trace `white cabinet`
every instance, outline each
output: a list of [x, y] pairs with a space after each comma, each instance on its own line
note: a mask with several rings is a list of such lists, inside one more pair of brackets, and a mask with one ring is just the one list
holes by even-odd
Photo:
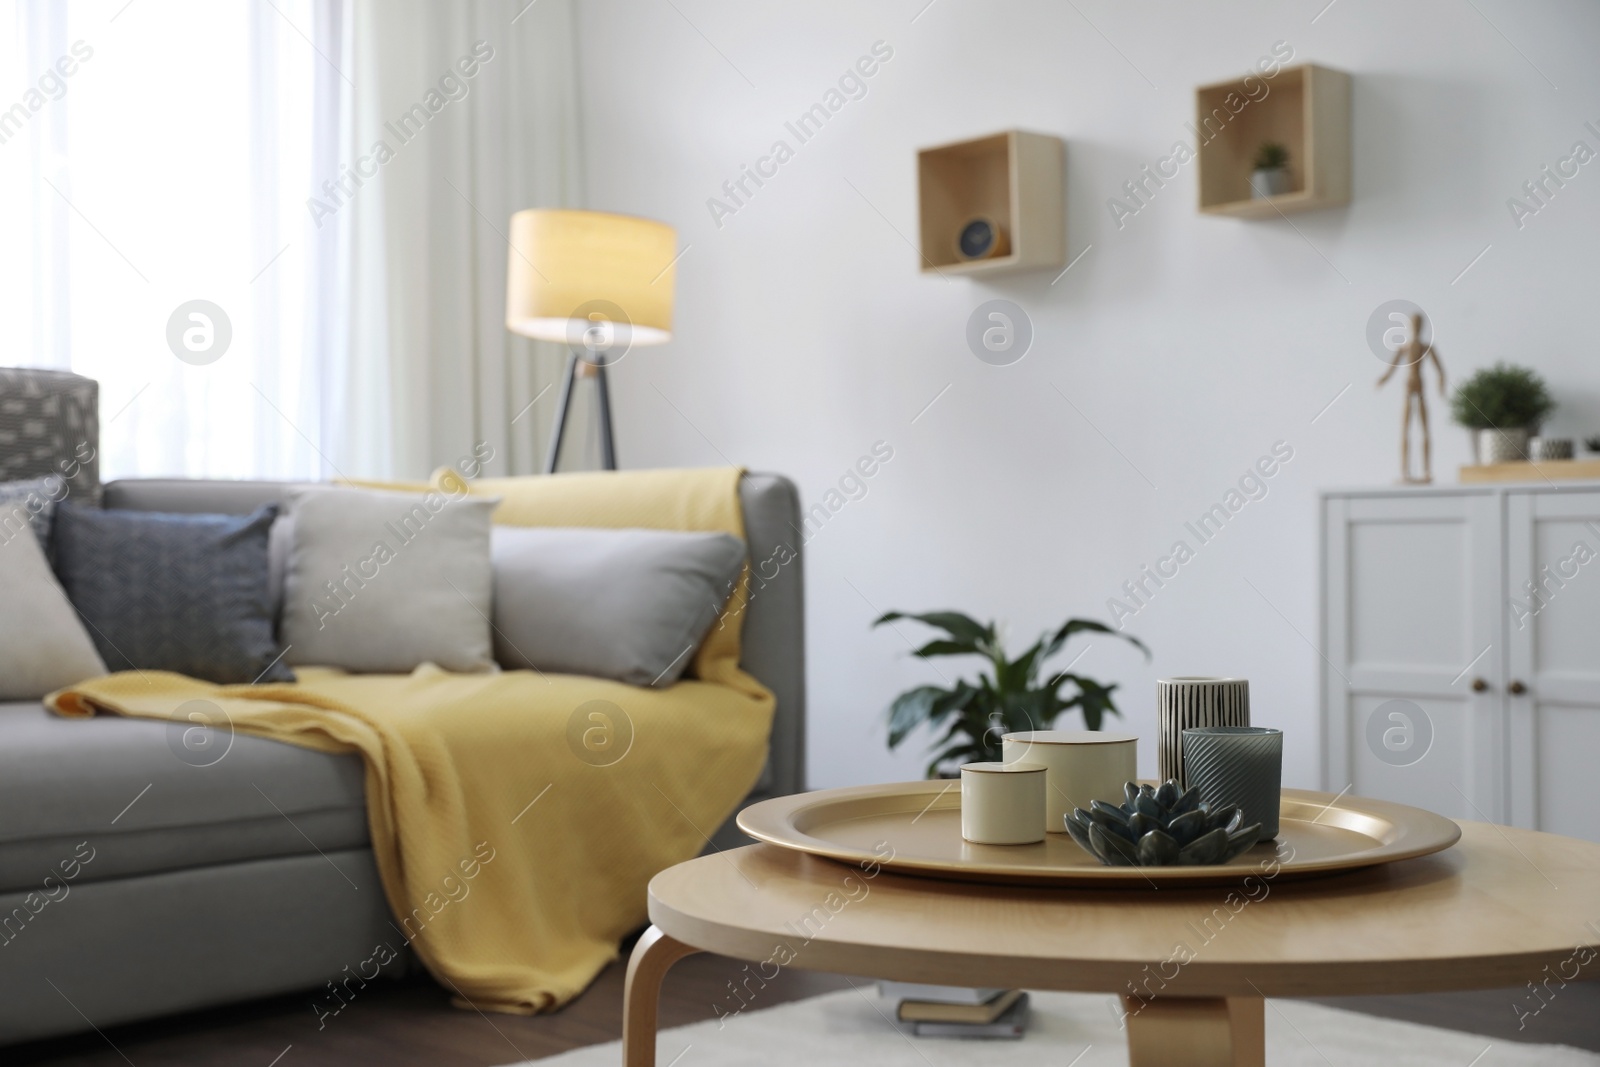
[[1505, 625], [1509, 683], [1505, 698], [1508, 732], [1508, 803], [1510, 824], [1600, 841], [1600, 810], [1589, 794], [1600, 756], [1600, 492], [1558, 493], [1532, 491], [1507, 493], [1507, 605]]
[[1600, 757], [1600, 485], [1398, 489], [1323, 494], [1322, 685], [1326, 787], [1423, 806], [1457, 818], [1502, 822], [1600, 841], [1600, 807], [1580, 799]]

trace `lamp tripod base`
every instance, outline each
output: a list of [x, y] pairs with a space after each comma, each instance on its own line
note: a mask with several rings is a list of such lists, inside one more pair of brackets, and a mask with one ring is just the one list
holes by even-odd
[[579, 350], [575, 348], [570, 353], [558, 401], [558, 407], [545, 467], [545, 474], [552, 474], [556, 471], [570, 408], [573, 389], [582, 363], [584, 376], [593, 376], [595, 380], [597, 413], [600, 438], [601, 468], [605, 470], [617, 470], [606, 367], [604, 363], [592, 363], [584, 360]]

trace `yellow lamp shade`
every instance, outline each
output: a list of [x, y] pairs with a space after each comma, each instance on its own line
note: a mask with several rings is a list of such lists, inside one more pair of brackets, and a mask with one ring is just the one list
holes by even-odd
[[586, 332], [604, 327], [604, 347], [656, 344], [671, 340], [676, 232], [667, 224], [636, 217], [590, 211], [533, 209], [516, 212], [511, 218], [506, 323], [511, 332], [539, 339], [585, 345]]

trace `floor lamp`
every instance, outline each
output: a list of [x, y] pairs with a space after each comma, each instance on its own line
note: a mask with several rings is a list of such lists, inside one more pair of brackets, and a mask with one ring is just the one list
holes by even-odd
[[676, 255], [675, 230], [666, 224], [636, 217], [590, 211], [533, 209], [512, 215], [508, 267], [506, 326], [510, 331], [530, 338], [567, 343], [570, 350], [546, 463], [546, 474], [555, 472], [577, 376], [594, 377], [603, 468], [614, 471], [616, 464], [606, 372], [634, 346], [658, 344], [670, 341]]

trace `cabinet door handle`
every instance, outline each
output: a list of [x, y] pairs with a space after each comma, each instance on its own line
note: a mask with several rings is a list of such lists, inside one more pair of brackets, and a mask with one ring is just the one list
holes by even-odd
[[1519, 680], [1513, 680], [1508, 687], [1508, 691], [1513, 695], [1522, 695], [1527, 691], [1525, 685]]
[[1490, 687], [1485, 679], [1479, 677], [1472, 680], [1471, 685], [1471, 689], [1475, 692], [1484, 692]]

